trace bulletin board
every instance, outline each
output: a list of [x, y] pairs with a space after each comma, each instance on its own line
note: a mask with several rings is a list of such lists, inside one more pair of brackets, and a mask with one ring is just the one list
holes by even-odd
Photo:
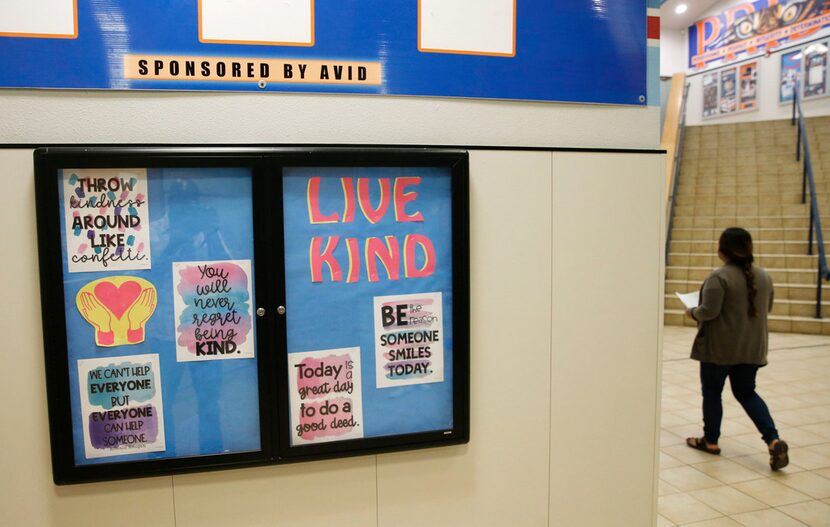
[[552, 2], [545, 0], [404, 0], [323, 2], [311, 0], [142, 0], [31, 0], [0, 2], [0, 88], [48, 88], [94, 90], [209, 90], [266, 93], [283, 92], [428, 96], [621, 104], [642, 106], [646, 104], [648, 12], [645, 0], [618, 2]]
[[54, 481], [58, 484], [289, 462], [467, 442], [469, 435], [469, 331], [467, 153], [446, 150], [354, 149], [44, 148], [35, 153], [45, 352]]

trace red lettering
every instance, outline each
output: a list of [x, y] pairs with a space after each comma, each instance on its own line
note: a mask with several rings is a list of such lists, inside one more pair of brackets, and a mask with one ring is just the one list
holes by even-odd
[[379, 282], [379, 277], [377, 267], [377, 260], [379, 259], [384, 267], [390, 280], [399, 280], [400, 256], [399, 245], [397, 239], [393, 236], [385, 236], [385, 243], [380, 238], [372, 237], [366, 239], [366, 262], [368, 278], [370, 282]]
[[354, 219], [356, 206], [355, 197], [355, 192], [352, 178], [341, 178], [341, 183], [343, 188], [345, 207], [343, 215], [343, 223], [352, 222]]
[[391, 195], [390, 186], [390, 182], [388, 178], [382, 178], [378, 179], [380, 191], [380, 200], [376, 209], [372, 207], [369, 191], [369, 184], [370, 180], [363, 178], [358, 178], [358, 202], [365, 217], [370, 223], [375, 224], [384, 216], [388, 209]]
[[336, 212], [328, 215], [323, 215], [320, 211], [319, 206], [320, 176], [310, 177], [308, 182], [307, 197], [307, 202], [309, 214], [309, 219], [312, 224], [331, 223], [335, 223], [339, 221], [339, 216]]
[[339, 241], [339, 236], [329, 236], [325, 248], [321, 251], [323, 237], [313, 237], [311, 241], [310, 250], [311, 282], [323, 282], [323, 277], [322, 268], [324, 264], [328, 265], [331, 282], [342, 281], [342, 274], [339, 264], [333, 254]]
[[408, 202], [416, 200], [419, 193], [415, 192], [405, 192], [406, 186], [416, 185], [420, 184], [421, 177], [400, 177], [395, 179], [394, 192], [394, 198], [395, 216], [397, 222], [424, 222], [422, 213], [418, 211], [411, 215], [406, 214], [405, 209]]
[[[430, 239], [424, 235], [416, 234], [406, 235], [404, 243], [404, 251], [405, 257], [404, 266], [405, 276], [408, 278], [420, 278], [430, 276], [434, 273], [436, 262], [435, 249]], [[416, 265], [416, 249], [419, 245], [423, 251], [425, 260], [420, 270]]]
[[354, 283], [359, 280], [360, 272], [360, 252], [358, 240], [355, 238], [346, 238], [346, 245], [348, 253], [349, 263], [349, 269], [346, 282], [349, 283]]

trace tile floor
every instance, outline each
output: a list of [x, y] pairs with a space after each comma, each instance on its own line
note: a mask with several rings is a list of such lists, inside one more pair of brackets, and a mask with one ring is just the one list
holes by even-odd
[[720, 444], [722, 455], [714, 456], [686, 447], [685, 437], [702, 435], [701, 399], [699, 393], [698, 363], [688, 358], [695, 332], [693, 328], [665, 326], [664, 346], [660, 472], [657, 526], [691, 525], [703, 527], [754, 526], [830, 526], [830, 336], [790, 334], [770, 334], [769, 365], [758, 372], [758, 392], [767, 402], [780, 434], [790, 444], [790, 465], [779, 472], [770, 472], [766, 448], [752, 423], [726, 387], [724, 391], [724, 417]]

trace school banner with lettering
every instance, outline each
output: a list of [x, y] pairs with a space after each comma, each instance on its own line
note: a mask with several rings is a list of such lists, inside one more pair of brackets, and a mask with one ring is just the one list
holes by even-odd
[[711, 64], [756, 55], [766, 50], [771, 50], [782, 44], [807, 38], [830, 24], [830, 0], [758, 0], [738, 4], [725, 10], [720, 14], [704, 18], [689, 27], [689, 67], [699, 69]]
[[646, 105], [647, 19], [646, 1], [551, 2], [542, 0], [408, 0], [322, 2], [311, 0], [141, 0], [29, 0], [0, 2], [0, 87], [135, 90], [206, 90], [272, 92], [310, 92], [463, 97]]

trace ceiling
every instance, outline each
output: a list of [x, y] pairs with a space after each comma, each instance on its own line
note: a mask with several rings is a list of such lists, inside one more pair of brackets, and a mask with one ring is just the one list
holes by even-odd
[[[722, 0], [665, 0], [660, 9], [661, 29], [668, 30], [684, 30], [701, 18], [703, 14], [710, 10], [714, 6]], [[675, 14], [675, 7], [682, 3], [687, 4], [688, 8], [686, 12], [681, 15]]]

